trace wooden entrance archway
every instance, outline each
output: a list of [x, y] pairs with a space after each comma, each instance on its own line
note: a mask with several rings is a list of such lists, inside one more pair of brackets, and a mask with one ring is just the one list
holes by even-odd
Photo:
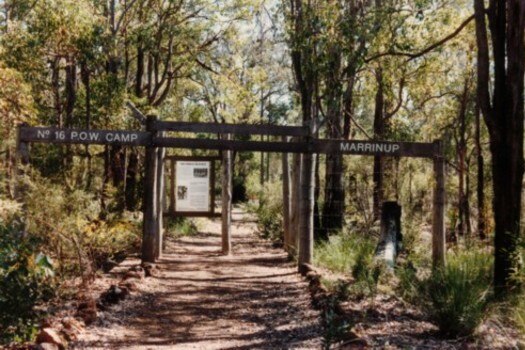
[[[18, 133], [18, 151], [24, 157], [28, 148], [26, 144], [34, 142], [76, 144], [107, 144], [127, 146], [146, 146], [146, 155], [144, 185], [144, 214], [142, 256], [143, 262], [154, 262], [161, 255], [164, 178], [164, 161], [166, 148], [219, 150], [225, 152], [238, 151], [249, 151], [308, 154], [332, 154], [427, 158], [433, 160], [435, 179], [433, 194], [432, 257], [434, 266], [441, 266], [445, 264], [445, 229], [444, 225], [445, 201], [445, 165], [441, 140], [430, 143], [347, 140], [331, 140], [312, 138], [309, 127], [295, 126], [286, 126], [204, 123], [159, 121], [155, 116], [149, 116], [145, 121], [146, 131], [114, 130], [83, 130], [20, 126]], [[264, 135], [281, 136], [283, 141], [241, 141], [231, 139], [231, 135]], [[223, 135], [218, 139], [187, 138], [167, 136], [167, 132], [203, 133]], [[305, 249], [305, 254], [299, 254], [299, 267], [306, 263], [311, 263], [312, 257], [311, 247], [304, 247], [300, 244], [299, 249]], [[228, 229], [232, 213], [223, 206], [222, 216], [223, 230]], [[231, 164], [223, 164], [223, 176], [228, 180], [231, 176]], [[228, 188], [223, 189], [223, 205], [231, 204], [231, 187], [229, 199], [227, 194]], [[313, 237], [313, 229], [308, 232], [300, 232], [300, 237]], [[300, 201], [305, 206], [308, 198], [301, 196]]]

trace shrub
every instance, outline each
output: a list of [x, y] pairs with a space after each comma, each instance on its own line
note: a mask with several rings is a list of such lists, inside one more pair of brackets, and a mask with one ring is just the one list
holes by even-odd
[[100, 268], [105, 261], [123, 253], [129, 253], [134, 251], [139, 247], [141, 236], [141, 214], [126, 212], [107, 215], [104, 221], [99, 219], [101, 211], [100, 203], [94, 195], [82, 190], [69, 190], [62, 185], [56, 184], [49, 180], [35, 176], [34, 180], [28, 184], [28, 192], [25, 201], [27, 205], [28, 231], [35, 237], [45, 243], [45, 249], [57, 262], [58, 271], [62, 278], [72, 274], [89, 278], [89, 274]]
[[282, 240], [283, 234], [283, 210], [281, 186], [280, 182], [267, 182], [258, 193], [258, 204], [251, 204], [248, 208], [251, 212], [255, 213], [258, 219], [257, 222], [257, 226], [264, 237], [267, 238], [278, 241]]
[[354, 296], [360, 298], [370, 296], [374, 296], [377, 292], [377, 287], [379, 283], [379, 279], [384, 269], [384, 262], [380, 261], [375, 258], [375, 250], [376, 244], [369, 240], [367, 240], [360, 245], [355, 247], [356, 251], [356, 255], [355, 262], [352, 268], [352, 275], [354, 279], [354, 284], [351, 285], [351, 291]]
[[174, 238], [182, 237], [187, 236], [191, 236], [196, 235], [198, 231], [197, 227], [193, 221], [187, 218], [183, 217], [170, 217], [166, 219], [166, 227], [165, 231], [168, 236]]
[[492, 266], [491, 257], [486, 253], [474, 250], [467, 252], [460, 252], [449, 255], [446, 267], [436, 270], [428, 277], [418, 283], [423, 308], [427, 313], [432, 321], [438, 326], [442, 334], [449, 337], [466, 336], [472, 334], [484, 319], [488, 306]]
[[52, 261], [49, 257], [41, 253], [37, 253], [39, 242], [33, 238], [23, 238], [19, 230], [15, 225], [9, 226], [0, 225], [0, 343], [29, 340], [34, 335], [41, 312], [36, 307], [53, 296], [54, 288], [54, 274]]
[[344, 273], [351, 273], [354, 281], [349, 287], [349, 293], [358, 298], [372, 295], [376, 293], [380, 275], [383, 269], [382, 264], [375, 259], [375, 255], [376, 239], [368, 235], [362, 235], [355, 233], [346, 231], [338, 234], [330, 236], [328, 241], [318, 242], [314, 250], [314, 263], [333, 272]]

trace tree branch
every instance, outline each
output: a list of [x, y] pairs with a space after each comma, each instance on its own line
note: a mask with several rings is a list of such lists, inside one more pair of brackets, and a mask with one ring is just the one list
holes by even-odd
[[385, 56], [401, 56], [408, 57], [407, 62], [422, 56], [439, 47], [455, 37], [475, 18], [475, 15], [472, 15], [464, 21], [461, 24], [456, 30], [442, 39], [418, 52], [414, 53], [394, 51], [388, 51], [381, 53], [375, 55], [365, 59], [366, 64], [367, 63]]

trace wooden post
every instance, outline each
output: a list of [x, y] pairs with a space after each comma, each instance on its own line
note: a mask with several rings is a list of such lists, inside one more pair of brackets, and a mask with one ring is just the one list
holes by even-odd
[[156, 241], [156, 259], [159, 259], [161, 257], [163, 249], [163, 218], [165, 203], [165, 166], [164, 161], [166, 150], [165, 148], [159, 148], [157, 152], [157, 184], [157, 218]]
[[435, 185], [433, 195], [433, 218], [432, 233], [433, 237], [432, 244], [432, 255], [433, 267], [445, 267], [446, 259], [445, 255], [446, 251], [445, 224], [445, 164], [441, 140], [434, 141], [435, 149], [434, 163]]
[[210, 161], [211, 172], [210, 177], [210, 210], [213, 215], [215, 212], [215, 188], [216, 174], [215, 172], [216, 164], [215, 160], [211, 160], [213, 161]]
[[295, 255], [298, 251], [299, 229], [300, 207], [301, 179], [302, 171], [301, 172], [302, 164], [302, 154], [298, 153], [294, 153], [292, 161], [293, 161], [292, 178], [292, 191], [291, 212], [292, 214], [290, 222], [290, 253]]
[[[291, 180], [290, 177], [290, 173], [289, 160], [288, 153], [283, 153], [282, 155], [283, 197], [283, 214], [284, 236], [284, 246], [287, 251], [290, 251], [291, 240], [290, 239], [291, 236], [290, 223], [291, 210], [290, 205], [290, 184]], [[282, 136], [283, 142], [288, 142], [288, 136]]]
[[[158, 213], [157, 206], [157, 163], [158, 159], [157, 152], [158, 148], [154, 147], [151, 144], [146, 146], [145, 169], [144, 185], [143, 222], [142, 260], [144, 262], [154, 263], [156, 256], [156, 243], [158, 223], [157, 220]], [[147, 117], [146, 126], [146, 130], [153, 133], [153, 125], [157, 118], [151, 115]]]
[[[222, 152], [223, 159], [222, 168], [222, 253], [228, 256], [231, 252], [231, 221], [232, 199], [232, 153], [229, 149]], [[230, 134], [226, 134], [224, 139], [228, 140], [231, 139]]]
[[175, 170], [175, 165], [176, 161], [172, 158], [170, 161], [170, 207], [169, 209], [170, 215], [173, 215], [176, 210], [175, 207], [175, 175], [176, 177]]
[[316, 157], [312, 152], [302, 154], [302, 161], [301, 192], [300, 206], [299, 229], [299, 253], [298, 268], [300, 273], [304, 275], [308, 272], [305, 264], [311, 264], [313, 259], [313, 233], [314, 225], [313, 221], [314, 203], [315, 175], [314, 177]]

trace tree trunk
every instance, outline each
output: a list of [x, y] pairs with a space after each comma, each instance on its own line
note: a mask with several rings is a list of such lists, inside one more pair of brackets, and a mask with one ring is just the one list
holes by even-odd
[[140, 42], [137, 48], [137, 65], [136, 69], [135, 86], [135, 94], [138, 98], [142, 98], [143, 96], [143, 87], [144, 65], [144, 50], [141, 43], [140, 45]]
[[321, 238], [323, 239], [327, 239], [330, 233], [338, 231], [343, 228], [343, 222], [345, 206], [345, 196], [343, 176], [344, 175], [343, 164], [343, 158], [342, 154], [327, 154], [326, 157], [325, 196], [323, 210], [323, 218], [322, 223], [324, 234]]
[[[90, 72], [86, 62], [82, 62], [80, 70], [81, 79], [85, 89], [85, 114], [86, 112], [85, 126], [88, 131], [91, 127], [91, 83], [90, 85], [91, 72]], [[86, 158], [87, 164], [86, 190], [90, 191], [91, 187], [93, 178], [92, 169], [92, 159], [91, 155], [89, 151], [89, 145], [85, 145]]]
[[137, 175], [139, 171], [139, 165], [138, 156], [136, 152], [132, 150], [129, 155], [127, 171], [126, 178], [125, 201], [127, 210], [132, 211], [137, 210]]
[[481, 128], [480, 111], [479, 106], [476, 105], [475, 115], [476, 121], [476, 129], [475, 136], [477, 159], [477, 186], [476, 193], [477, 191], [478, 213], [478, 224], [477, 229], [479, 238], [482, 240], [486, 239], [486, 235], [485, 231], [486, 227], [485, 214], [485, 197], [484, 193], [485, 189], [484, 168], [484, 161], [483, 152], [481, 144]]
[[[374, 138], [381, 141], [384, 137], [385, 122], [384, 115], [384, 91], [381, 66], [376, 71], [376, 77], [378, 85], [375, 98], [374, 125], [373, 123], [374, 134]], [[383, 171], [382, 156], [374, 156], [373, 181], [373, 215], [374, 221], [379, 220], [380, 217], [381, 205], [384, 196], [383, 179]]]
[[[487, 11], [483, 0], [474, 0], [477, 47], [478, 102], [489, 131], [492, 160], [493, 187], [494, 195], [495, 245], [494, 282], [496, 293], [500, 295], [511, 290], [514, 284], [512, 276], [519, 267], [517, 245], [520, 233], [519, 227], [521, 216], [521, 200], [524, 163], [523, 157], [524, 85], [525, 52], [524, 41], [525, 17], [525, 2], [518, 0], [492, 0]], [[488, 37], [485, 17], [487, 17], [491, 34], [492, 56], [494, 62], [490, 61]], [[492, 67], [494, 81], [491, 85], [490, 71]], [[493, 87], [492, 99], [489, 87]]]
[[66, 75], [66, 87], [65, 91], [66, 97], [66, 104], [65, 113], [66, 111], [65, 127], [70, 128], [73, 126], [74, 111], [76, 100], [77, 76], [77, 70], [76, 65], [73, 59], [69, 58], [65, 69]]
[[469, 83], [469, 79], [468, 76], [465, 80], [464, 87], [460, 102], [460, 106], [458, 118], [459, 120], [459, 140], [457, 146], [458, 168], [458, 218], [457, 233], [459, 237], [469, 233], [467, 229], [467, 214], [468, 198], [466, 198], [465, 180], [466, 174], [465, 175], [467, 146], [466, 141], [466, 119], [468, 99]]
[[[343, 154], [327, 154], [325, 162], [325, 177], [324, 200], [322, 220], [322, 232], [315, 238], [326, 240], [331, 232], [342, 230], [343, 226], [343, 221], [345, 206], [344, 200], [345, 196], [343, 182]], [[341, 52], [339, 47], [329, 47], [330, 54], [329, 55], [326, 92], [327, 98], [327, 130], [329, 139], [340, 139], [344, 137], [341, 125], [342, 121], [341, 112], [342, 87], [341, 76]], [[350, 82], [347, 89], [352, 89]], [[351, 102], [347, 101], [351, 107]], [[344, 128], [346, 131], [346, 121]]]
[[56, 125], [60, 128], [64, 127], [63, 121], [62, 110], [62, 105], [60, 91], [60, 57], [56, 57], [53, 62], [52, 67], [52, 82], [53, 88], [54, 106], [56, 118]]

